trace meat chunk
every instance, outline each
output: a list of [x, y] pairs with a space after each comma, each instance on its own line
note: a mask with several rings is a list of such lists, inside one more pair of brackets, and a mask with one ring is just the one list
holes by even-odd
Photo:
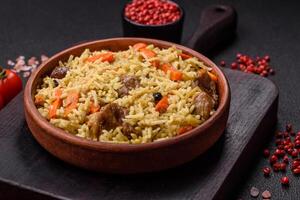
[[102, 114], [99, 112], [95, 112], [97, 113], [94, 113], [88, 116], [88, 120], [87, 124], [90, 130], [90, 138], [97, 138], [97, 140], [99, 136], [101, 131], [100, 128], [101, 128], [100, 125], [99, 121], [100, 121]]
[[102, 114], [102, 118], [100, 122], [103, 128], [109, 130], [114, 128], [122, 124], [123, 120], [121, 120], [125, 117], [125, 113], [124, 109], [117, 104], [115, 103], [111, 103], [107, 105], [103, 107], [104, 108], [100, 111]]
[[195, 107], [195, 111], [194, 109], [195, 114], [199, 115], [204, 119], [206, 120], [207, 119], [210, 117], [210, 114], [213, 109], [215, 105], [215, 102], [211, 96], [205, 92], [201, 92], [200, 94], [195, 97], [194, 101]]
[[118, 126], [122, 125], [126, 112], [126, 110], [115, 103], [110, 103], [105, 106], [98, 112], [91, 114], [88, 118], [88, 120], [87, 125], [88, 125], [90, 129], [90, 133], [92, 138], [98, 138], [103, 129], [109, 130], [117, 127]]
[[135, 133], [133, 134], [137, 134], [136, 129], [135, 131], [134, 127], [127, 123], [125, 123], [122, 125], [122, 129], [121, 130], [123, 134], [124, 135], [130, 139], [131, 137], [131, 135], [129, 134]]
[[123, 97], [129, 94], [129, 89], [125, 86], [123, 86], [117, 90], [118, 95], [119, 97]]
[[105, 102], [103, 99], [98, 99], [98, 103], [101, 108], [105, 106], [106, 105], [108, 104], [106, 103]]
[[125, 75], [121, 77], [121, 81], [123, 84], [123, 85], [120, 89], [119, 88], [117, 92], [118, 92], [119, 97], [122, 97], [128, 95], [128, 94], [130, 90], [135, 88], [140, 87], [140, 81], [136, 76], [132, 75]]
[[50, 76], [52, 78], [61, 79], [65, 77], [69, 69], [68, 67], [63, 66], [59, 66], [55, 68], [52, 72]]
[[216, 88], [215, 82], [211, 79], [209, 75], [205, 69], [200, 69], [198, 72], [198, 77], [197, 82], [198, 86], [204, 89], [209, 92], [210, 92]]
[[132, 75], [126, 75], [122, 77], [122, 81], [125, 86], [130, 89], [132, 89], [140, 86], [140, 82], [138, 78], [136, 76]]

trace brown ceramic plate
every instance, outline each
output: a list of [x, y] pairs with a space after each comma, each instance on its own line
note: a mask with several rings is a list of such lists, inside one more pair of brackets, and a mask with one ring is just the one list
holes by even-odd
[[[172, 43], [158, 40], [139, 38], [114, 38], [89, 42], [72, 47], [55, 55], [45, 63], [41, 65], [37, 71], [31, 76], [27, 83], [24, 94], [24, 100], [25, 116], [29, 127], [35, 139], [48, 151], [55, 156], [67, 162], [77, 166], [91, 170], [114, 173], [120, 173], [124, 174], [157, 171], [177, 166], [193, 159], [205, 151], [215, 143], [224, 131], [228, 117], [230, 100], [230, 91], [227, 80], [221, 70], [211, 61], [200, 53], [186, 47]], [[79, 56], [87, 47], [92, 51], [96, 50], [107, 49], [113, 51], [124, 50], [138, 42], [142, 42], [155, 45], [161, 48], [166, 48], [173, 45], [187, 53], [200, 59], [207, 65], [212, 67], [213, 71], [218, 77], [219, 106], [214, 114], [207, 121], [190, 131], [182, 135], [172, 138], [155, 142], [143, 144], [118, 144], [98, 142], [85, 139], [69, 134], [63, 130], [55, 127], [49, 123], [46, 119], [41, 116], [34, 104], [34, 95], [37, 87], [41, 82], [43, 78], [51, 72], [60, 60], [65, 61], [72, 55]]]

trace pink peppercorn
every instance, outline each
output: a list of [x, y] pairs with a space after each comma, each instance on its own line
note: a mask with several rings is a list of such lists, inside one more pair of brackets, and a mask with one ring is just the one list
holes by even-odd
[[293, 174], [298, 175], [300, 174], [300, 168], [296, 168], [292, 170]]
[[272, 165], [274, 171], [277, 172], [281, 170], [281, 163], [277, 162]]
[[268, 62], [270, 61], [270, 56], [267, 55], [263, 58]]
[[280, 163], [280, 169], [281, 171], [285, 171], [286, 169], [286, 165], [287, 167], [286, 163]]
[[289, 183], [289, 178], [287, 176], [283, 176], [280, 181], [281, 181], [281, 184], [284, 185], [288, 185]]
[[291, 168], [294, 169], [300, 166], [300, 161], [296, 160], [293, 160], [291, 164]]
[[270, 60], [270, 56], [267, 55], [262, 58], [258, 57], [256, 57], [256, 59], [251, 58], [250, 56], [239, 53], [237, 53], [235, 62], [232, 62], [231, 67], [232, 69], [236, 69], [247, 73], [252, 73], [257, 74], [264, 77], [268, 77], [267, 76], [275, 73], [274, 69], [272, 69], [269, 65]]
[[295, 140], [294, 143], [295, 143], [295, 147], [298, 148], [300, 147], [300, 140]]
[[286, 155], [285, 154], [284, 150], [278, 149], [276, 149], [274, 153], [276, 155], [279, 157]]
[[222, 67], [226, 66], [226, 62], [222, 60], [220, 63], [220, 64]]
[[264, 157], [267, 157], [265, 158], [269, 157], [270, 153], [271, 152], [267, 149], [266, 148], [263, 152]]
[[298, 151], [295, 149], [293, 149], [290, 155], [293, 157], [298, 157]]
[[127, 18], [133, 21], [141, 24], [150, 25], [160, 25], [174, 22], [180, 19], [181, 15], [181, 12], [178, 6], [174, 3], [170, 1], [158, 0], [133, 0], [132, 2], [127, 4], [125, 8], [125, 13], [124, 13]]
[[276, 155], [272, 155], [270, 158], [270, 163], [272, 164], [277, 162], [278, 161], [278, 157]]
[[264, 176], [269, 176], [271, 172], [271, 169], [269, 167], [265, 167], [264, 166], [263, 171]]
[[286, 154], [283, 158], [283, 162], [288, 163], [289, 163], [289, 159], [287, 155]]

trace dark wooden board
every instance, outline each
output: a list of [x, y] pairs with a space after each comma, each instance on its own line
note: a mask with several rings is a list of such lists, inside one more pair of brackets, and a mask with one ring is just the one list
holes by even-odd
[[68, 199], [188, 199], [224, 199], [241, 178], [253, 156], [259, 149], [276, 123], [277, 117], [278, 91], [274, 84], [266, 78], [235, 71], [224, 69], [230, 83], [232, 95], [232, 99], [229, 119], [226, 131], [219, 141], [206, 153], [191, 162], [177, 168], [157, 173], [129, 176], [124, 176], [96, 173], [80, 169], [64, 163], [52, 156], [41, 147], [32, 137], [24, 119], [22, 94], [16, 97], [5, 109], [0, 112], [0, 191], [1, 197], [12, 198], [20, 197], [31, 199], [51, 198]]

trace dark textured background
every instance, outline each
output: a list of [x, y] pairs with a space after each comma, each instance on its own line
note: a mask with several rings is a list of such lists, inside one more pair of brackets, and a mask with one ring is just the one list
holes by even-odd
[[[0, 65], [5, 66], [6, 60], [15, 58], [21, 54], [28, 56], [38, 56], [43, 53], [50, 55], [83, 40], [89, 40], [122, 36], [120, 13], [124, 1], [116, 0], [63, 1], [55, 0], [50, 1], [26, 0], [21, 1], [13, 0], [0, 0]], [[278, 128], [282, 128], [287, 121], [294, 123], [296, 129], [300, 128], [297, 124], [299, 120], [300, 85], [298, 84], [300, 71], [300, 45], [300, 14], [298, 1], [270, 1], [252, 0], [250, 1], [225, 1], [236, 7], [239, 17], [238, 36], [232, 44], [211, 58], [218, 63], [222, 59], [229, 62], [234, 58], [236, 52], [240, 52], [255, 56], [267, 54], [271, 55], [271, 62], [276, 71], [276, 75], [270, 78], [279, 86], [280, 95]], [[244, 177], [244, 183], [236, 187], [235, 194], [236, 198], [251, 199], [248, 193], [251, 186], [255, 186], [262, 190], [267, 189], [271, 191], [276, 199], [300, 199], [300, 192], [298, 188], [300, 184], [299, 176], [291, 179], [290, 188], [282, 189], [279, 180], [282, 174], [276, 174], [267, 179], [262, 176], [261, 169], [268, 163], [261, 155], [257, 155], [257, 159], [248, 174], [240, 174]], [[186, 11], [186, 20], [184, 26], [183, 42], [187, 40], [197, 25], [200, 10], [207, 5], [220, 2], [221, 1], [195, 0], [178, 1]], [[271, 146], [274, 141], [273, 137], [268, 145]], [[288, 172], [286, 173], [291, 177], [293, 176]]]

